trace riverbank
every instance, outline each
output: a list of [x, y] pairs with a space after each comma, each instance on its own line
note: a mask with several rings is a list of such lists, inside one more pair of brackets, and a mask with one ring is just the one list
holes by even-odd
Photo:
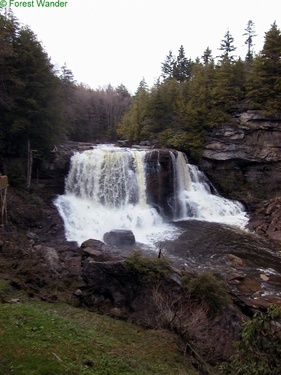
[[[75, 307], [91, 309], [89, 301], [94, 301], [96, 297], [91, 288], [83, 275], [83, 261], [86, 253], [95, 262], [108, 262], [124, 260], [132, 250], [112, 248], [105, 252], [100, 253], [98, 249], [87, 250], [80, 248], [77, 244], [65, 241], [63, 223], [52, 201], [54, 197], [53, 190], [46, 182], [41, 181], [39, 185], [35, 186], [31, 192], [17, 190], [9, 187], [8, 198], [8, 215], [9, 221], [0, 231], [0, 277], [2, 284], [0, 297], [2, 303], [6, 304], [26, 302], [31, 303], [39, 300], [56, 305], [63, 302]], [[229, 295], [236, 310], [234, 316], [238, 313], [245, 317], [258, 309], [263, 309], [272, 302], [260, 295], [258, 299], [253, 294], [257, 284], [240, 270], [233, 272], [232, 279], [228, 279]], [[122, 314], [120, 307], [112, 305], [106, 312], [118, 319], [128, 320], [128, 314]], [[238, 293], [233, 290], [237, 288], [238, 283], [245, 288]], [[139, 304], [138, 313], [142, 316], [141, 306], [146, 306]], [[150, 258], [157, 259], [157, 254], [150, 254]], [[237, 264], [233, 263], [229, 267], [237, 268]], [[198, 269], [195, 273], [205, 271]], [[162, 254], [166, 257], [165, 250]], [[114, 292], [118, 294], [118, 289]], [[105, 300], [105, 304], [109, 303]]]

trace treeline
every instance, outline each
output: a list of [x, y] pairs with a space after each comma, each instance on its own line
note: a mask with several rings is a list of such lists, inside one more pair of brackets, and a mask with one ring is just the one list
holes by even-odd
[[120, 138], [135, 142], [148, 140], [161, 146], [172, 147], [182, 150], [195, 157], [200, 155], [205, 136], [209, 129], [228, 123], [235, 112], [244, 108], [255, 109], [274, 115], [280, 113], [281, 101], [281, 33], [275, 22], [265, 34], [263, 49], [256, 55], [253, 51], [255, 34], [254, 23], [249, 21], [244, 31], [247, 53], [244, 59], [236, 56], [234, 40], [229, 31], [226, 32], [219, 48], [220, 56], [213, 56], [210, 49], [206, 48], [202, 56], [194, 61], [187, 57], [182, 45], [175, 57], [171, 50], [162, 64], [162, 74], [157, 83], [151, 88], [147, 87], [145, 80], [141, 81], [133, 98], [124, 85], [114, 88], [109, 85], [102, 89], [95, 90], [76, 82], [71, 71], [65, 65], [57, 71], [36, 36], [29, 28], [21, 25], [10, 10], [0, 10], [0, 158], [13, 157], [25, 158], [29, 147], [37, 161], [46, 159], [54, 147], [65, 140], [113, 142]]
[[199, 156], [206, 133], [213, 127], [229, 123], [233, 114], [240, 110], [247, 109], [255, 109], [273, 115], [281, 113], [281, 34], [275, 22], [271, 26], [270, 30], [265, 33], [264, 44], [261, 52], [255, 55], [253, 51], [255, 32], [254, 22], [249, 21], [244, 34], [247, 47], [247, 53], [244, 59], [234, 55], [236, 49], [233, 38], [229, 31], [226, 32], [219, 48], [220, 56], [213, 56], [210, 49], [206, 48], [202, 56], [194, 61], [187, 59], [183, 46], [180, 46], [177, 57], [170, 51], [162, 65], [162, 75], [158, 82], [149, 90], [144, 81], [141, 82], [131, 105], [120, 122], [118, 128], [118, 135], [134, 142], [149, 140], [160, 145], [180, 149], [194, 156]]
[[36, 36], [29, 27], [22, 26], [10, 10], [0, 10], [0, 158], [12, 157], [25, 158], [29, 147], [37, 161], [46, 159], [55, 146], [67, 139], [79, 141], [116, 140], [116, 126], [131, 102], [131, 96], [124, 85], [114, 88], [109, 85], [105, 89], [94, 90], [75, 82], [72, 72], [65, 66], [56, 70]]

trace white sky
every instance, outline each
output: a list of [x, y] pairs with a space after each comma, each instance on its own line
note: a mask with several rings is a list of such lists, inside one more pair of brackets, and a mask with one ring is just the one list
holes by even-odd
[[143, 77], [150, 88], [161, 74], [161, 65], [171, 49], [176, 56], [180, 45], [184, 46], [186, 57], [194, 60], [197, 56], [201, 57], [208, 45], [215, 57], [219, 54], [218, 49], [227, 29], [234, 38], [234, 44], [237, 48], [236, 54], [244, 58], [247, 51], [244, 33], [249, 19], [254, 22], [257, 36], [254, 40], [256, 53], [260, 51], [263, 45], [265, 32], [269, 30], [274, 20], [281, 29], [281, 0], [232, 0], [154, 0], [68, 0], [67, 7], [57, 8], [38, 7], [34, 0], [34, 7], [25, 8], [12, 6], [14, 14], [22, 24], [28, 25], [35, 34], [44, 47], [54, 65], [59, 67], [66, 63], [67, 67], [72, 71], [77, 82], [86, 84], [95, 89], [110, 84], [115, 87], [123, 83], [133, 95]]

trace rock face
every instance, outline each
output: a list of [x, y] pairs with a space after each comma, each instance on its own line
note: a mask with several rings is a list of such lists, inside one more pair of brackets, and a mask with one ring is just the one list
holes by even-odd
[[174, 177], [173, 162], [171, 152], [173, 151], [166, 149], [153, 150], [147, 154], [146, 159], [147, 188], [148, 196], [148, 203], [153, 206], [159, 211], [161, 215], [169, 217], [173, 216], [172, 208], [173, 204], [172, 204], [174, 197]]
[[[69, 141], [64, 144], [55, 147], [52, 153], [53, 156], [51, 160], [47, 163], [38, 167], [40, 171], [40, 180], [43, 181], [47, 185], [51, 187], [54, 194], [64, 194], [64, 186], [65, 178], [69, 172], [70, 162], [71, 156], [77, 151], [84, 151], [92, 148], [94, 144], [93, 143], [73, 142]], [[36, 169], [36, 164], [34, 169]]]
[[277, 241], [281, 241], [281, 198], [278, 197], [271, 200], [266, 201], [259, 205], [259, 206], [255, 211], [249, 223], [249, 228], [254, 231], [258, 234], [272, 239]]
[[238, 199], [251, 206], [260, 201], [266, 199], [272, 199], [280, 194], [281, 170], [281, 117], [267, 117], [262, 115], [255, 111], [248, 111], [238, 115], [235, 119], [233, 125], [227, 125], [213, 131], [209, 135], [203, 151], [203, 158], [200, 166], [205, 172], [217, 188], [226, 193], [232, 198]]
[[224, 161], [232, 159], [241, 159], [246, 160], [249, 162], [268, 163], [281, 161], [281, 118], [267, 118], [253, 111], [249, 111], [239, 115], [239, 126], [226, 126], [215, 131], [212, 135], [212, 137], [205, 146], [204, 155], [205, 158]]
[[109, 304], [113, 307], [117, 307], [120, 308], [128, 305], [134, 298], [137, 288], [135, 277], [133, 275], [129, 275], [125, 272], [124, 263], [123, 261], [116, 261], [100, 262], [94, 261], [88, 258], [83, 261], [83, 278], [90, 289], [86, 291], [83, 297], [85, 305], [91, 306]]

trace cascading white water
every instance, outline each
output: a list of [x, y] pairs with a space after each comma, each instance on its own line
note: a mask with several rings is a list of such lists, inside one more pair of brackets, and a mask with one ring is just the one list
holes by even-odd
[[[55, 204], [64, 221], [66, 237], [68, 241], [75, 241], [79, 244], [90, 238], [103, 239], [104, 233], [114, 229], [130, 229], [134, 232], [137, 242], [148, 244], [156, 243], [159, 239], [172, 238], [177, 231], [174, 226], [165, 222], [156, 209], [147, 203], [146, 168], [145, 156], [151, 151], [118, 148], [111, 146], [101, 146], [81, 153], [75, 153], [71, 160], [71, 167], [65, 183], [65, 194], [56, 199]], [[173, 165], [173, 186], [177, 209], [176, 220], [196, 219], [221, 222], [242, 226], [247, 222], [246, 214], [240, 202], [233, 202], [211, 192], [209, 181], [198, 168], [189, 164], [181, 152], [177, 152], [177, 157], [171, 152], [171, 161]], [[156, 175], [161, 172], [161, 166], [158, 158], [157, 167], [155, 171]]]
[[71, 160], [71, 168], [66, 180], [65, 194], [56, 199], [55, 204], [64, 221], [66, 237], [68, 241], [75, 241], [79, 244], [90, 238], [102, 240], [105, 233], [113, 229], [132, 229], [137, 241], [146, 244], [152, 244], [152, 238], [163, 236], [167, 233], [172, 234], [175, 230], [164, 221], [154, 208], [148, 205], [146, 201], [146, 182], [144, 158], [146, 151], [128, 150], [106, 146], [79, 153], [74, 154]]
[[184, 154], [178, 153], [176, 160], [176, 179], [178, 203], [179, 207], [178, 220], [185, 220], [190, 218], [210, 221], [211, 222], [222, 222], [226, 224], [244, 227], [248, 221], [247, 216], [242, 204], [240, 202], [227, 199], [220, 196], [203, 173], [194, 165], [188, 163]]

